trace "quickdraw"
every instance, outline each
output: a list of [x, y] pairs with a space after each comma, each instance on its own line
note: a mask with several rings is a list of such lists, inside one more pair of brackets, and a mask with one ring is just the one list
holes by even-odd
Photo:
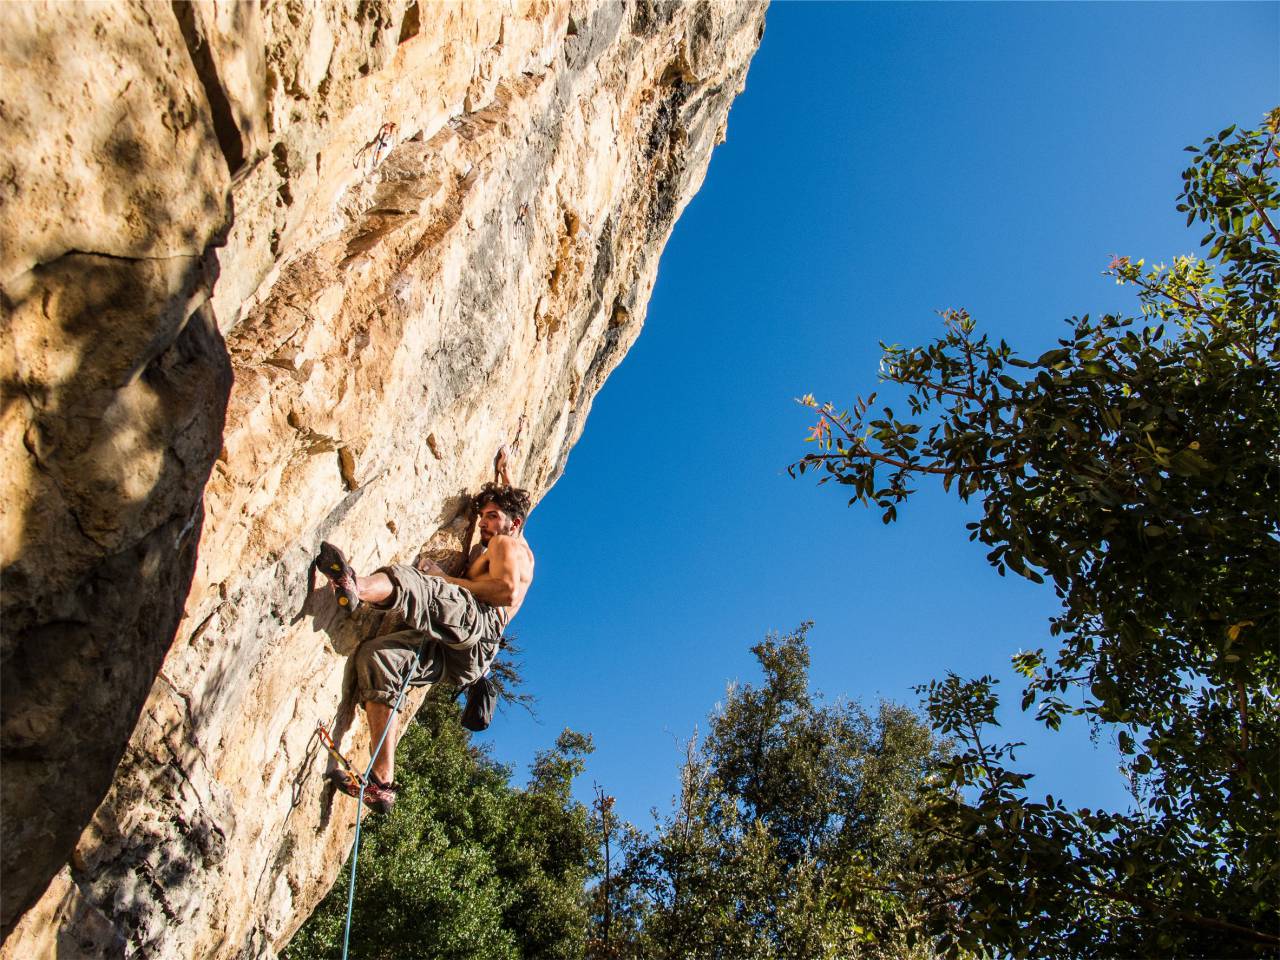
[[325, 725], [321, 722], [316, 726], [322, 742], [332, 757], [339, 763], [339, 767], [328, 774], [328, 778], [358, 790], [365, 785], [365, 781], [345, 755], [340, 751]]

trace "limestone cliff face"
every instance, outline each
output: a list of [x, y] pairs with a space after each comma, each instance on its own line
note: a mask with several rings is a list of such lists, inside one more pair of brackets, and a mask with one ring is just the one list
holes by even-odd
[[763, 6], [744, 2], [405, 2], [401, 0], [194, 4], [0, 4], [0, 294], [4, 404], [0, 411], [0, 552], [3, 556], [3, 775], [0, 779], [3, 957], [273, 957], [329, 887], [353, 837], [354, 803], [325, 787], [316, 722], [332, 723], [355, 755], [368, 750], [347, 698], [348, 654], [377, 625], [363, 616], [342, 620], [327, 593], [307, 591], [307, 565], [320, 538], [343, 543], [358, 569], [430, 550], [457, 557], [469, 533], [460, 495], [490, 477], [496, 447], [515, 440], [513, 478], [539, 498], [558, 476], [597, 390], [639, 332], [664, 241], [704, 175], [763, 29]]

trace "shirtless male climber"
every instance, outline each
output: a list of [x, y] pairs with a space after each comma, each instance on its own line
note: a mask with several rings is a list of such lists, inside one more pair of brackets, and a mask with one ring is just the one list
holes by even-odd
[[[519, 609], [533, 578], [534, 555], [523, 537], [523, 526], [531, 505], [527, 491], [512, 487], [508, 483], [487, 483], [473, 499], [481, 541], [473, 551], [464, 577], [452, 577], [431, 560], [422, 557], [412, 566], [397, 564], [380, 568], [369, 576], [357, 576], [337, 547], [323, 542], [315, 566], [329, 578], [340, 605], [352, 611], [360, 602], [401, 615], [408, 629], [364, 642], [355, 654], [357, 701], [364, 704], [373, 747], [391, 723], [363, 794], [371, 809], [387, 813], [395, 803], [397, 786], [393, 781], [395, 747], [398, 737], [392, 713], [404, 679], [420, 649], [420, 663], [411, 681], [412, 686], [432, 685], [446, 678], [463, 686], [483, 676], [496, 655], [503, 631]], [[335, 777], [338, 788], [355, 797], [359, 787]]]

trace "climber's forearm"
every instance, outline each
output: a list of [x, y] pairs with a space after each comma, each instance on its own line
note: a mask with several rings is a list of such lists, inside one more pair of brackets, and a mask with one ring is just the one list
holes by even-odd
[[507, 606], [513, 602], [515, 593], [514, 584], [500, 578], [469, 579], [461, 577], [443, 576], [447, 581], [468, 590], [480, 601], [493, 606]]

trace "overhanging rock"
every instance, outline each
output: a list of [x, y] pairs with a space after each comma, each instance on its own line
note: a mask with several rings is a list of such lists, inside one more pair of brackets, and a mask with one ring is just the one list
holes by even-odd
[[91, 6], [27, 3], [0, 6], [4, 166], [0, 173], [0, 291], [4, 313], [3, 504], [3, 918], [3, 957], [272, 957], [327, 891], [352, 840], [353, 809], [324, 789], [316, 723], [335, 721], [356, 754], [368, 749], [343, 693], [349, 654], [368, 624], [339, 622], [324, 596], [307, 597], [306, 568], [320, 538], [341, 542], [358, 568], [413, 556], [424, 543], [456, 554], [466, 536], [460, 495], [490, 476], [493, 452], [521, 429], [512, 475], [538, 499], [558, 477], [598, 389], [640, 331], [663, 244], [703, 177], [763, 31], [764, 6], [750, 3], [420, 3], [358, 1]]

